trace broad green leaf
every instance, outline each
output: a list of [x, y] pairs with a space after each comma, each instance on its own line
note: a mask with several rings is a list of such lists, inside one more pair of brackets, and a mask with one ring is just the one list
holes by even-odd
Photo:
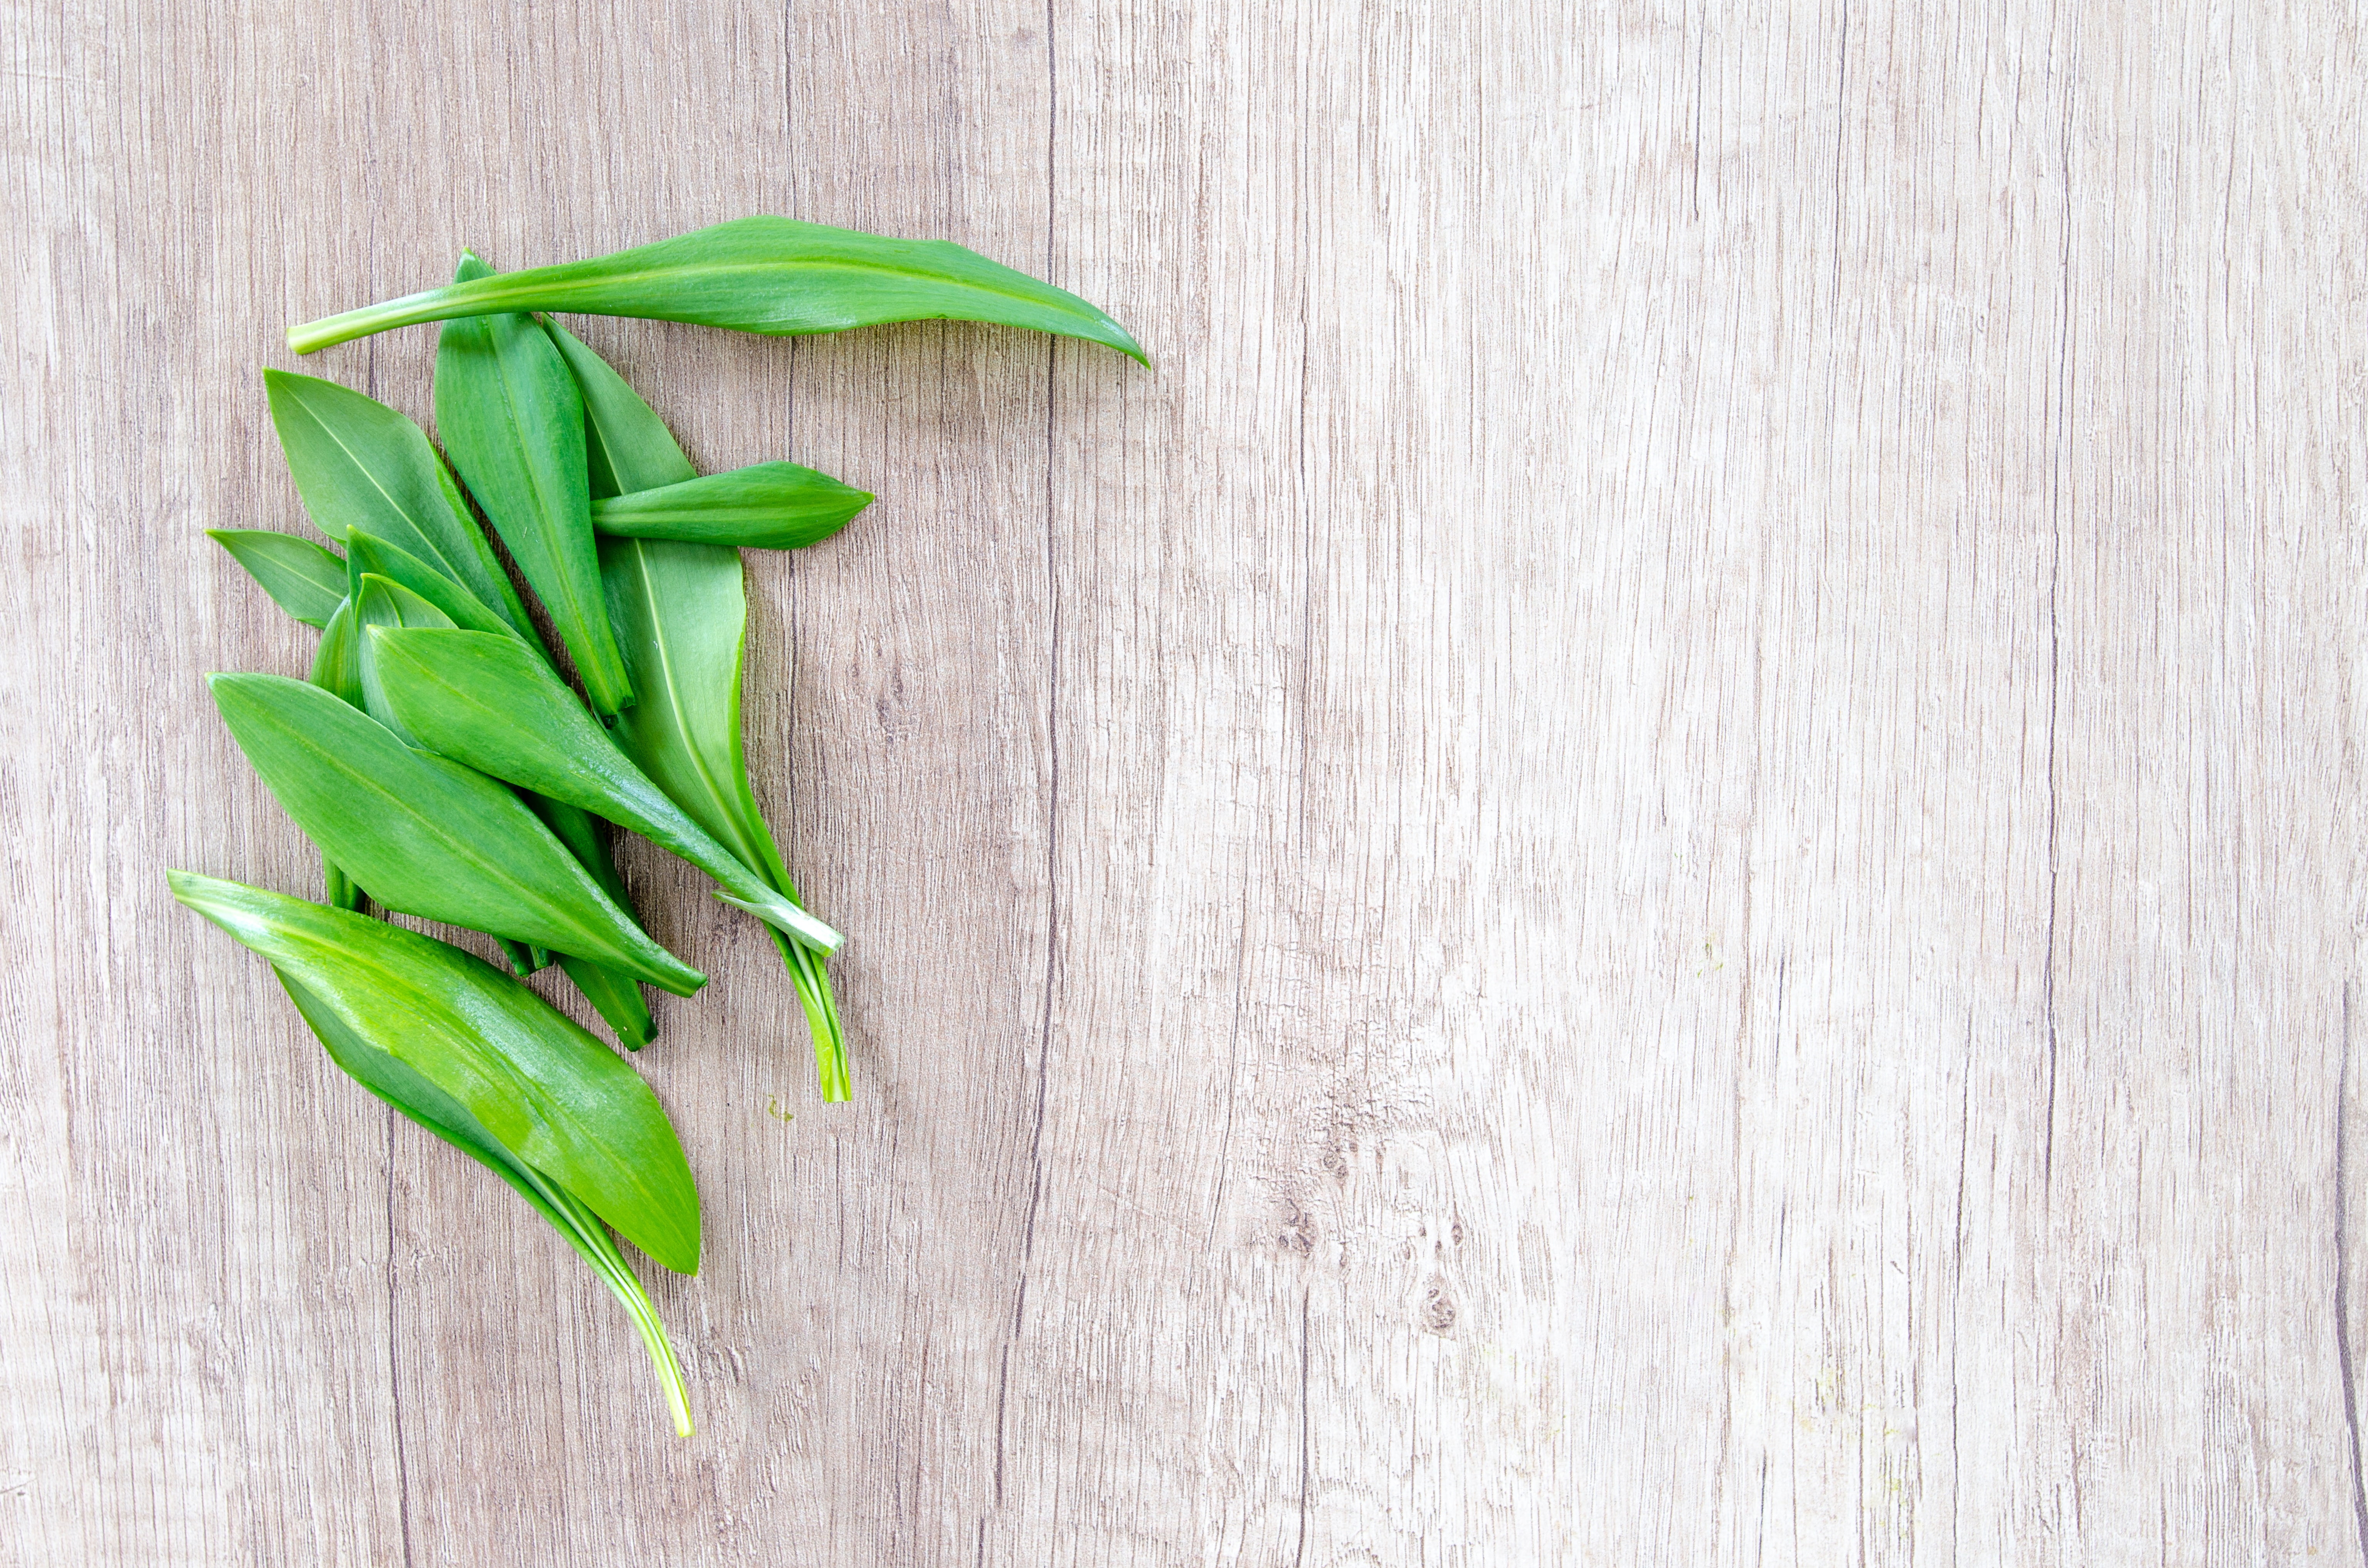
[[774, 888], [758, 869], [744, 862], [689, 817], [620, 750], [548, 667], [509, 638], [459, 631], [375, 629], [364, 632], [372, 645], [367, 658], [393, 716], [420, 744], [479, 772], [584, 809], [636, 832], [699, 867], [722, 885], [717, 896], [826, 954], [843, 943], [841, 936]]
[[590, 512], [595, 529], [605, 535], [671, 540], [769, 549], [797, 549], [829, 538], [869, 504], [872, 496], [813, 470], [787, 462], [768, 462], [655, 489], [593, 500]]
[[[370, 692], [362, 674], [362, 645], [360, 642], [360, 617], [354, 610], [363, 587], [356, 577], [352, 596], [341, 602], [320, 638], [320, 653], [313, 660], [313, 685], [363, 710], [370, 710]], [[324, 854], [321, 866], [329, 880], [329, 903], [337, 910], [361, 910], [362, 891]], [[503, 936], [494, 936], [512, 969], [521, 973], [534, 973], [543, 966], [531, 947]], [[345, 538], [348, 548], [368, 536], [357, 528]], [[357, 548], [347, 562], [360, 562], [363, 553]]]
[[351, 594], [362, 574], [374, 574], [389, 579], [433, 605], [452, 624], [472, 630], [516, 634], [513, 628], [466, 588], [418, 557], [357, 527], [347, 533], [347, 575], [344, 591]]
[[[746, 609], [743, 566], [737, 550], [715, 545], [609, 538], [600, 542], [603, 575], [611, 614], [641, 700], [619, 718], [611, 737], [695, 821], [792, 900], [798, 896], [747, 782], [741, 713]], [[655, 413], [602, 358], [555, 323], [545, 324], [584, 387], [595, 496], [680, 483], [693, 468]], [[843, 1028], [821, 957], [768, 926], [789, 971], [810, 1026], [820, 1084], [828, 1102], [851, 1097]]]
[[450, 760], [412, 748], [367, 714], [313, 686], [267, 675], [218, 675], [209, 677], [218, 707], [253, 766], [298, 825], [381, 905], [587, 958], [682, 995], [693, 994], [706, 979], [650, 939], [507, 788]]
[[747, 783], [743, 744], [741, 697], [746, 617], [743, 565], [735, 551], [712, 546], [657, 540], [612, 540], [603, 543], [604, 574], [613, 617], [644, 693], [643, 704], [620, 717], [611, 737], [696, 822], [783, 892], [791, 892], [786, 868]]
[[335, 552], [301, 537], [272, 530], [208, 529], [206, 535], [222, 546], [281, 608], [300, 622], [323, 629], [346, 593], [346, 565]]
[[421, 560], [468, 590], [522, 632], [531, 633], [531, 622], [443, 463], [419, 427], [401, 413], [337, 383], [277, 370], [264, 371], [274, 424], [306, 509], [321, 530], [342, 543], [355, 526]]
[[1102, 343], [1149, 365], [1141, 346], [1110, 317], [1084, 300], [950, 243], [901, 240], [771, 216], [756, 215], [598, 258], [468, 280], [290, 328], [288, 345], [300, 354], [402, 325], [488, 313], [552, 311], [674, 320], [769, 335], [818, 334], [907, 320], [953, 318], [1031, 328]]
[[[450, 322], [440, 335], [434, 381], [438, 427], [452, 460], [541, 602], [571, 654], [595, 710], [610, 715], [632, 704], [633, 695], [607, 616], [589, 513], [583, 400], [575, 379], [551, 338], [529, 315], [497, 312]], [[469, 254], [460, 268], [462, 278], [486, 275], [484, 264]]]
[[[633, 979], [602, 970], [588, 959], [566, 958], [562, 967], [632, 1049], [638, 1050], [653, 1037], [655, 1026]], [[580, 809], [525, 795], [525, 803], [552, 832], [623, 911], [632, 914], [630, 900], [591, 820]], [[451, 628], [456, 623], [438, 604], [395, 582], [370, 573], [356, 577], [357, 628], [363, 631], [373, 626]], [[361, 639], [361, 681], [364, 710], [406, 742], [413, 739], [392, 715], [377, 687], [370, 639]], [[496, 937], [514, 969], [521, 975], [534, 972], [552, 961], [552, 955], [541, 947]], [[496, 622], [481, 630], [516, 641], [516, 635]], [[357, 545], [352, 560], [362, 561], [366, 551]]]
[[[360, 699], [357, 705], [408, 743], [412, 739], [391, 721], [382, 700], [374, 696], [374, 679], [369, 657], [370, 643], [361, 633], [375, 625], [451, 627], [455, 622], [427, 599], [391, 579], [370, 573], [356, 571], [352, 576], [353, 635], [358, 639]], [[521, 976], [534, 973], [549, 962], [548, 954], [533, 945], [496, 934], [495, 939], [514, 971]], [[348, 565], [358, 567], [365, 557], [362, 549], [354, 549]], [[367, 537], [358, 529], [348, 535], [348, 543]]]
[[677, 1434], [688, 1437], [692, 1433], [681, 1370], [653, 1304], [595, 1214], [569, 1191], [506, 1149], [466, 1108], [399, 1058], [370, 1043], [346, 1025], [336, 1011], [286, 972], [274, 970], [282, 985], [333, 1062], [364, 1089], [420, 1127], [494, 1173], [555, 1229], [625, 1307], [651, 1358]]
[[[610, 736], [687, 813], [791, 900], [799, 896], [746, 780], [740, 697], [746, 615], [743, 566], [736, 551], [713, 546], [655, 540], [604, 540], [603, 568], [616, 623], [642, 699], [636, 708], [620, 716]], [[825, 1101], [844, 1101], [851, 1096], [844, 1033], [821, 955], [771, 932], [792, 977], [814, 1041], [818, 1076]]]
[[502, 1148], [553, 1179], [656, 1261], [681, 1273], [696, 1272], [700, 1247], [696, 1188], [674, 1131], [649, 1086], [614, 1053], [519, 983], [459, 949], [399, 926], [237, 884], [176, 870], [167, 874], [175, 896], [266, 960], [355, 1037], [408, 1065], [467, 1110]]

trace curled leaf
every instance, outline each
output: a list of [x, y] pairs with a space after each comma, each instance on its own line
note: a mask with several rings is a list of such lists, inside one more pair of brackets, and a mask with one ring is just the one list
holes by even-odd
[[276, 975], [333, 1062], [370, 1094], [500, 1178], [554, 1228], [625, 1307], [650, 1356], [677, 1435], [688, 1437], [692, 1431], [681, 1370], [653, 1303], [622, 1258], [597, 1215], [564, 1187], [511, 1152], [463, 1105], [400, 1058], [362, 1038], [337, 1012], [285, 971], [274, 969]]

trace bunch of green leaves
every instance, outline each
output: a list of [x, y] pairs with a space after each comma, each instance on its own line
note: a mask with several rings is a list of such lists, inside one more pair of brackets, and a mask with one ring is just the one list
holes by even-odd
[[[871, 495], [788, 461], [700, 476], [648, 404], [582, 340], [537, 312], [555, 309], [672, 319], [770, 334], [824, 332], [893, 321], [951, 316], [1062, 333], [1144, 357], [1122, 327], [1084, 301], [950, 244], [902, 241], [758, 217], [590, 261], [499, 276], [468, 252], [450, 286], [290, 331], [301, 353], [395, 325], [443, 321], [433, 393], [445, 456], [402, 414], [330, 381], [267, 370], [271, 414], [308, 514], [346, 553], [269, 529], [212, 534], [290, 615], [323, 632], [308, 681], [256, 674], [210, 676], [219, 710], [259, 776], [324, 855], [326, 906], [175, 871], [174, 893], [268, 960], [333, 1061], [376, 1096], [492, 1170], [552, 1224], [628, 1309], [648, 1349], [678, 1432], [690, 1431], [680, 1371], [650, 1301], [603, 1225], [680, 1272], [698, 1267], [698, 1201], [673, 1129], [637, 1074], [535, 993], [455, 947], [365, 917], [367, 902], [490, 935], [521, 976], [554, 960], [631, 1050], [654, 1034], [642, 984], [689, 996], [706, 979], [643, 932], [612, 862], [602, 823], [640, 834], [710, 874], [722, 899], [765, 923], [806, 1013], [825, 1098], [849, 1097], [845, 1036], [824, 962], [843, 938], [803, 907], [749, 784], [740, 718], [746, 612], [741, 546], [794, 549], [831, 537]], [[472, 513], [472, 497], [537, 597], [585, 695], [578, 699]]]

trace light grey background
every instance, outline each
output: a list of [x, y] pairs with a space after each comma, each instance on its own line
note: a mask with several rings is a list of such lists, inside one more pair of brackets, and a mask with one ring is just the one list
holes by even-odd
[[[2354, 1412], [2367, 1332], [2362, 1011], [2368, 235], [2362, 23], [2341, 6], [1506, 4], [316, 5], [16, 0], [0, 78], [0, 181], [14, 234], [0, 375], [8, 569], [0, 574], [0, 838], [10, 960], [0, 982], [0, 1538], [23, 1563], [1349, 1564], [2343, 1562], [2368, 1548]], [[680, 1124], [707, 1205], [706, 1271], [652, 1283], [688, 1365], [699, 1436], [673, 1440], [624, 1315], [521, 1204], [336, 1078], [257, 962], [167, 899], [167, 865], [305, 892], [317, 868], [211, 714], [200, 670], [303, 668], [311, 647], [199, 530], [302, 525], [258, 385], [289, 323], [435, 283], [466, 243], [506, 269], [603, 252], [757, 210], [963, 243], [1106, 305], [1158, 360], [975, 326], [920, 325], [795, 342], [588, 321], [707, 469], [791, 457], [882, 497], [826, 547], [755, 560], [748, 712], [755, 775], [800, 881], [840, 926], [857, 1102], [826, 1108], [773, 949], [677, 866], [625, 858], [657, 933], [717, 978], [639, 1061]], [[425, 416], [433, 332], [414, 328], [303, 362]]]

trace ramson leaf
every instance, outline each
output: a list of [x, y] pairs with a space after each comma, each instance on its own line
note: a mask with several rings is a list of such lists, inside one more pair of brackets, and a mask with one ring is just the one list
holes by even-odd
[[769, 335], [816, 334], [909, 320], [951, 318], [1031, 328], [1105, 344], [1149, 365], [1141, 346], [1110, 316], [1080, 298], [950, 243], [901, 240], [768, 215], [741, 219], [603, 257], [467, 280], [290, 329], [289, 346], [301, 354], [393, 327], [487, 313], [552, 311], [674, 320]]
[[400, 1058], [362, 1038], [335, 1009], [282, 970], [274, 972], [336, 1065], [372, 1095], [417, 1125], [493, 1172], [554, 1228], [626, 1308], [652, 1359], [677, 1435], [688, 1437], [692, 1431], [681, 1371], [654, 1306], [595, 1214], [581, 1199], [507, 1149], [467, 1108]]
[[614, 1053], [519, 983], [459, 949], [388, 923], [179, 870], [168, 876], [175, 896], [262, 957], [355, 1037], [406, 1064], [463, 1108], [501, 1147], [557, 1182], [655, 1260], [679, 1272], [696, 1272], [700, 1248], [696, 1189], [674, 1131], [648, 1085]]
[[687, 996], [706, 979], [652, 941], [518, 799], [503, 785], [446, 758], [414, 749], [367, 714], [311, 685], [266, 675], [219, 675], [209, 677], [218, 706], [251, 763], [298, 825], [378, 902], [390, 908], [575, 954]]
[[303, 624], [323, 629], [346, 593], [346, 565], [334, 551], [299, 536], [270, 530], [208, 529], [206, 535], [223, 547], [281, 608]]

